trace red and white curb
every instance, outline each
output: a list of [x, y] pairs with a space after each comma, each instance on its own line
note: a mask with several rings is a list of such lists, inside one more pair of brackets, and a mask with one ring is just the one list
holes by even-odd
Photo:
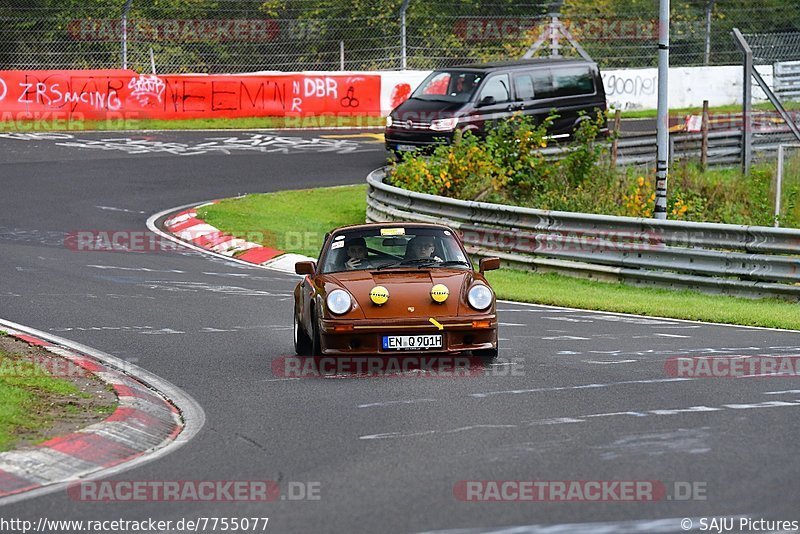
[[70, 483], [86, 479], [104, 477], [164, 455], [194, 436], [203, 425], [205, 417], [201, 408], [192, 398], [171, 384], [131, 364], [90, 348], [8, 321], [0, 320], [0, 327], [11, 336], [44, 349], [68, 360], [112, 386], [118, 400], [117, 410], [103, 421], [66, 435], [57, 437], [35, 446], [0, 453], [0, 505], [61, 488]]
[[[222, 231], [198, 217], [198, 209], [216, 203], [216, 200], [187, 208], [174, 208], [150, 217], [147, 223], [150, 230], [190, 247], [240, 262], [294, 274], [294, 265], [299, 261], [314, 261], [314, 258], [286, 252], [242, 239]], [[164, 220], [163, 225], [168, 233], [163, 232], [156, 227], [155, 221], [174, 211], [178, 211]]]

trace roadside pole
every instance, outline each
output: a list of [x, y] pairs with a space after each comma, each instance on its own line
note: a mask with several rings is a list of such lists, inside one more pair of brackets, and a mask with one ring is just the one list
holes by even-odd
[[406, 15], [410, 0], [403, 0], [400, 10], [401, 41], [401, 70], [407, 70], [407, 38]]
[[133, 0], [127, 0], [124, 6], [122, 16], [122, 69], [126, 71], [128, 66], [127, 55], [127, 28], [128, 14]]
[[669, 145], [668, 89], [669, 57], [669, 36], [670, 4], [669, 0], [660, 0], [659, 35], [658, 95], [657, 144], [658, 148], [656, 170], [656, 193], [654, 217], [663, 220], [667, 218], [667, 192]]

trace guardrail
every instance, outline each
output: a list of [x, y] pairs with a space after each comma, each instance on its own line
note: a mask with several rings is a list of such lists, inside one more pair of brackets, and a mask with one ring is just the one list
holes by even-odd
[[795, 98], [800, 97], [800, 61], [790, 61], [788, 62], [778, 62], [774, 64], [774, 89], [776, 94], [782, 98]]
[[509, 267], [618, 281], [636, 284], [682, 288], [749, 297], [777, 297], [800, 300], [800, 230], [750, 226], [672, 221], [540, 210], [480, 202], [459, 200], [412, 192], [384, 183], [386, 167], [372, 172], [368, 177], [367, 220], [373, 222], [396, 221], [440, 222], [459, 230], [470, 253], [479, 257], [498, 256]]
[[[742, 155], [742, 131], [738, 129], [709, 131], [708, 136], [708, 164], [733, 166], [741, 163]], [[618, 142], [617, 166], [631, 166], [655, 164], [657, 151], [656, 134], [622, 136]], [[783, 125], [753, 132], [753, 149], [758, 157], [765, 158], [770, 153], [777, 153], [779, 145], [797, 141], [787, 127]], [[670, 162], [692, 158], [701, 159], [702, 133], [670, 134]], [[566, 149], [557, 147], [549, 147], [542, 151], [547, 157], [558, 158]]]

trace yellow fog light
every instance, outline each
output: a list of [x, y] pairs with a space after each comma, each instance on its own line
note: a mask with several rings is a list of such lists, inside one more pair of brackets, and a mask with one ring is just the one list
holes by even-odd
[[388, 300], [389, 296], [389, 292], [385, 287], [381, 286], [375, 286], [369, 293], [371, 299], [373, 303], [377, 305], [381, 305], [385, 304]]
[[433, 300], [438, 303], [444, 303], [448, 299], [449, 295], [449, 291], [448, 287], [443, 284], [438, 284], [433, 286], [430, 293]]

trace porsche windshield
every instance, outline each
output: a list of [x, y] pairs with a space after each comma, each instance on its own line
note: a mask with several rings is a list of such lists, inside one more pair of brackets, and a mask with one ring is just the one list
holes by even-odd
[[399, 226], [388, 228], [374, 228], [341, 232], [335, 235], [328, 248], [324, 252], [322, 260], [322, 272], [326, 274], [336, 272], [371, 269], [414, 268], [444, 268], [471, 269], [472, 266], [455, 236], [450, 230], [435, 228], [407, 228]]
[[464, 103], [471, 100], [478, 86], [482, 80], [483, 74], [479, 72], [461, 71], [436, 71], [427, 77], [414, 92], [411, 97], [415, 99], [429, 101], [459, 102]]

